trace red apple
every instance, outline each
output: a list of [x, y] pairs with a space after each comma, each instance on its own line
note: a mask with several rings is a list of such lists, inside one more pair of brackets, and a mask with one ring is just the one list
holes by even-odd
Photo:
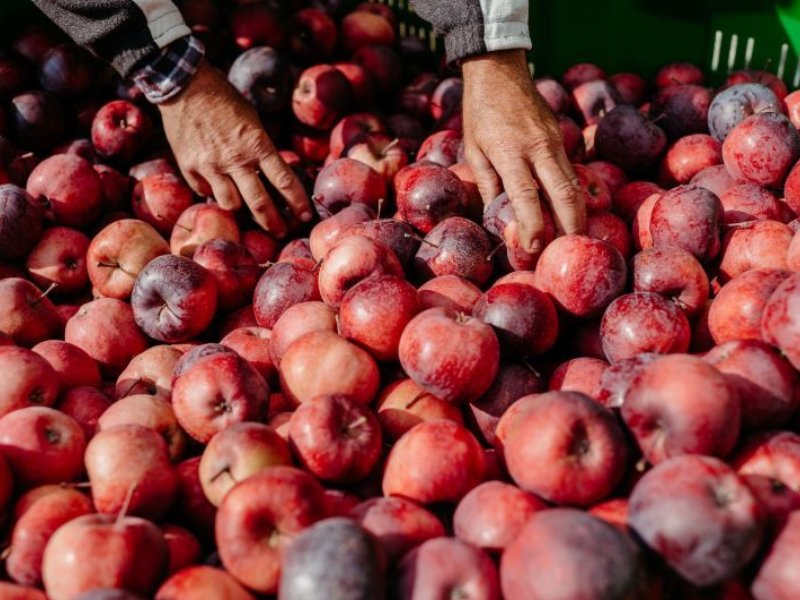
[[172, 377], [173, 369], [183, 353], [174, 346], [164, 345], [159, 345], [149, 348], [140, 354], [134, 357], [118, 377], [116, 383], [116, 397], [121, 398], [135, 394], [148, 394], [166, 400], [170, 399], [172, 388]]
[[719, 223], [722, 217], [723, 208], [719, 200], [714, 194], [703, 188], [680, 186], [660, 195], [653, 206], [649, 229], [652, 236], [654, 246], [661, 247], [674, 245], [689, 251], [702, 262], [707, 262], [716, 257], [720, 250]]
[[157, 519], [168, 511], [177, 493], [177, 475], [170, 462], [169, 450], [165, 441], [155, 430], [136, 424], [125, 424], [98, 431], [86, 447], [85, 463], [91, 486], [93, 502], [98, 512], [115, 515], [123, 509], [128, 514]]
[[282, 465], [292, 466], [292, 458], [287, 443], [271, 428], [260, 423], [244, 422], [233, 424], [214, 435], [203, 452], [199, 467], [199, 478], [205, 495], [214, 506], [219, 506], [228, 492], [238, 483], [270, 467]]
[[612, 196], [612, 210], [627, 222], [632, 222], [635, 218], [639, 208], [643, 202], [653, 195], [664, 191], [657, 184], [647, 181], [632, 181], [621, 186]]
[[294, 412], [289, 423], [289, 440], [294, 453], [309, 472], [319, 479], [336, 483], [348, 483], [362, 480], [372, 471], [380, 457], [382, 441], [381, 430], [378, 420], [370, 410], [346, 395], [322, 395], [301, 404]]
[[80, 426], [87, 441], [93, 437], [96, 431], [99, 418], [112, 403], [112, 399], [95, 387], [76, 387], [67, 391], [58, 405], [58, 410], [74, 419]]
[[552, 391], [566, 391], [579, 392], [593, 399], [597, 399], [601, 390], [601, 386], [604, 372], [609, 369], [609, 363], [604, 359], [588, 357], [579, 357], [562, 362], [553, 372], [549, 380], [548, 389]]
[[337, 39], [337, 26], [327, 13], [317, 8], [305, 8], [294, 13], [290, 21], [289, 46], [293, 54], [311, 62], [326, 58], [332, 54], [335, 48]]
[[360, 404], [367, 405], [372, 401], [378, 391], [379, 377], [376, 363], [365, 351], [329, 330], [317, 330], [303, 335], [291, 344], [283, 355], [280, 372], [282, 392], [296, 404], [307, 402], [320, 395], [347, 395]]
[[800, 275], [795, 273], [787, 277], [775, 288], [764, 309], [761, 324], [762, 337], [766, 342], [778, 347], [796, 369], [800, 365], [800, 348], [798, 348], [798, 337], [799, 333], [795, 305], [800, 297]]
[[253, 311], [258, 325], [267, 328], [273, 327], [281, 315], [291, 306], [304, 302], [318, 300], [319, 294], [316, 274], [308, 269], [288, 263], [278, 263], [267, 270], [260, 278], [254, 292], [253, 299]]
[[173, 384], [172, 401], [175, 414], [182, 428], [195, 440], [206, 443], [219, 431], [235, 423], [263, 420], [267, 415], [269, 390], [267, 383], [249, 363], [231, 350], [202, 358], [177, 377]]
[[384, 275], [365, 279], [349, 290], [345, 295], [340, 306], [339, 323], [341, 335], [363, 347], [377, 360], [391, 361], [397, 359], [401, 334], [408, 323], [420, 310], [418, 293], [411, 284], [396, 276]]
[[419, 296], [422, 309], [437, 307], [442, 307], [450, 309], [458, 313], [471, 314], [474, 307], [481, 297], [481, 290], [471, 282], [457, 275], [450, 274], [437, 277], [429, 280], [418, 288]]
[[499, 345], [497, 337], [490, 326], [477, 319], [439, 307], [425, 310], [409, 322], [400, 338], [399, 353], [400, 363], [411, 379], [432, 394], [448, 402], [459, 403], [475, 400], [488, 390], [497, 372], [499, 363]]
[[182, 213], [194, 203], [194, 196], [192, 191], [184, 181], [176, 173], [157, 173], [141, 178], [134, 187], [131, 203], [134, 215], [139, 219], [148, 223], [165, 236], [169, 235]]
[[159, 256], [170, 253], [169, 246], [154, 228], [146, 223], [135, 219], [123, 219], [108, 225], [97, 234], [89, 245], [86, 255], [88, 275], [95, 290], [105, 297], [126, 300], [130, 297], [137, 276], [150, 261]]
[[103, 198], [103, 187], [99, 176], [89, 162], [79, 156], [71, 154], [56, 154], [40, 162], [29, 176], [26, 188], [30, 195], [45, 205], [47, 218], [59, 224], [76, 227], [85, 226], [95, 219], [99, 213]]
[[366, 135], [359, 141], [354, 142], [347, 151], [346, 156], [364, 163], [381, 175], [388, 184], [392, 183], [395, 175], [403, 168], [409, 164], [408, 156], [397, 138], [393, 139], [386, 135]]
[[38, 285], [45, 288], [55, 283], [55, 292], [66, 294], [74, 293], [83, 289], [88, 282], [88, 278], [86, 266], [86, 252], [89, 245], [89, 239], [82, 233], [76, 230], [64, 227], [52, 227], [43, 232], [38, 242], [31, 250], [26, 260], [26, 266], [31, 278]]
[[168, 550], [161, 531], [152, 523], [138, 517], [95, 514], [78, 517], [65, 524], [54, 533], [45, 549], [42, 566], [43, 581], [48, 598], [55, 600], [69, 600], [77, 598], [90, 590], [101, 588], [116, 588], [136, 594], [147, 595], [152, 593], [167, 571]]
[[218, 552], [225, 569], [241, 583], [258, 593], [273, 594], [277, 591], [282, 558], [287, 547], [297, 534], [325, 516], [325, 499], [322, 486], [310, 475], [293, 467], [277, 466], [267, 469], [237, 484], [225, 497], [219, 509], [215, 527]]
[[395, 441], [420, 422], [439, 419], [446, 419], [459, 424], [463, 424], [461, 412], [455, 405], [440, 399], [427, 392], [410, 379], [401, 379], [386, 386], [377, 402], [377, 416], [385, 437], [390, 440]]
[[426, 235], [436, 225], [448, 217], [463, 215], [466, 211], [468, 204], [468, 197], [464, 185], [455, 173], [439, 165], [424, 163], [415, 163], [400, 170], [395, 177], [396, 202], [401, 219]]
[[353, 91], [348, 80], [338, 69], [326, 64], [319, 64], [308, 68], [300, 74], [292, 96], [292, 109], [295, 115], [300, 122], [316, 129], [329, 130], [346, 110], [351, 100]]
[[647, 82], [640, 76], [634, 73], [623, 72], [614, 74], [609, 77], [609, 81], [615, 88], [625, 104], [638, 105], [645, 99], [647, 88]]
[[667, 186], [688, 184], [697, 174], [709, 167], [722, 164], [722, 144], [709, 135], [701, 133], [697, 133], [680, 138], [671, 146], [664, 157], [661, 167], [661, 182]]
[[686, 580], [698, 586], [707, 586], [720, 583], [736, 574], [753, 556], [758, 549], [762, 531], [759, 505], [744, 483], [731, 468], [718, 459], [707, 456], [688, 455], [673, 458], [656, 466], [642, 477], [631, 492], [629, 512], [629, 524], [642, 540]]
[[482, 481], [485, 473], [485, 459], [479, 443], [467, 429], [449, 420], [434, 420], [420, 423], [411, 429], [398, 440], [389, 453], [383, 475], [382, 489], [385, 496], [399, 496], [423, 504], [442, 502], [457, 502]]
[[124, 162], [130, 162], [149, 140], [152, 134], [153, 125], [145, 112], [139, 107], [125, 100], [115, 100], [103, 106], [97, 113], [92, 123], [91, 134], [93, 144], [101, 156]]
[[221, 310], [228, 312], [245, 304], [252, 298], [253, 292], [261, 274], [261, 270], [254, 259], [243, 245], [225, 239], [214, 239], [205, 242], [197, 247], [191, 259], [206, 269], [212, 276], [216, 283], [217, 295], [217, 304]]
[[61, 320], [52, 302], [47, 297], [47, 292], [43, 292], [31, 282], [20, 277], [12, 276], [0, 279], [0, 332], [11, 338], [15, 343], [26, 346], [32, 346], [44, 340], [56, 337], [62, 328]]
[[364, 204], [377, 211], [381, 203], [387, 196], [386, 184], [382, 176], [369, 166], [360, 161], [350, 158], [339, 158], [323, 168], [316, 179], [312, 198], [321, 217], [326, 218], [353, 204]]
[[787, 259], [790, 246], [794, 234], [789, 226], [777, 221], [764, 220], [762, 221], [750, 221], [730, 231], [724, 238], [719, 269], [719, 280], [723, 283], [747, 271], [754, 269], [761, 269], [784, 270], [788, 269]]
[[719, 196], [724, 209], [723, 224], [736, 224], [756, 220], [764, 220], [783, 221], [781, 206], [777, 198], [769, 191], [756, 184], [745, 183], [733, 186]]
[[646, 366], [633, 381], [625, 396], [622, 412], [623, 419], [635, 437], [646, 459], [654, 465], [677, 455], [693, 453], [724, 457], [731, 451], [738, 438], [741, 419], [741, 407], [739, 399], [718, 370], [700, 358], [682, 354], [662, 356]]
[[702, 266], [692, 254], [676, 246], [670, 246], [662, 248], [651, 248], [644, 250], [635, 256], [632, 263], [634, 292], [654, 292], [669, 298], [690, 317], [698, 315], [704, 308], [709, 296], [710, 288], [708, 278]]
[[477, 224], [464, 217], [448, 217], [440, 222], [428, 232], [418, 250], [415, 259], [415, 270], [425, 279], [446, 275], [458, 275], [480, 286], [486, 283], [492, 273], [491, 246], [486, 232]]
[[346, 150], [356, 142], [364, 138], [371, 133], [382, 133], [386, 131], [386, 127], [378, 116], [372, 113], [365, 112], [352, 114], [344, 117], [339, 121], [331, 131], [330, 138], [330, 153], [334, 159], [340, 158]]
[[101, 383], [101, 375], [96, 362], [82, 349], [72, 344], [59, 340], [46, 340], [33, 347], [32, 351], [40, 355], [52, 366], [56, 373], [62, 390], [66, 391], [73, 388], [84, 386], [99, 387]]
[[217, 238], [239, 243], [241, 235], [233, 213], [211, 203], [204, 204], [194, 204], [185, 209], [180, 215], [174, 227], [169, 241], [172, 254], [191, 257], [198, 246], [207, 241]]
[[605, 242], [574, 234], [558, 238], [544, 249], [537, 265], [535, 279], [538, 288], [551, 295], [558, 308], [571, 315], [582, 318], [598, 316], [614, 298], [622, 293], [627, 275], [627, 271], [623, 257], [616, 248]]
[[155, 600], [203, 600], [211, 597], [229, 600], [253, 600], [253, 596], [229, 574], [224, 570], [205, 565], [187, 566], [175, 573], [160, 586], [155, 595]]
[[739, 123], [728, 135], [723, 144], [723, 156], [725, 165], [735, 179], [760, 185], [770, 188], [776, 188], [781, 186], [790, 170], [800, 157], [800, 135], [797, 130], [784, 115], [777, 113], [763, 113], [750, 116]]

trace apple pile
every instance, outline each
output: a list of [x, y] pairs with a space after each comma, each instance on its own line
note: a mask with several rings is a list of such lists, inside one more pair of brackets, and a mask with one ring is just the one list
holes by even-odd
[[0, 54], [0, 598], [19, 600], [251, 599], [308, 600], [454, 599], [465, 600], [797, 600], [800, 581], [800, 94], [766, 71], [738, 71], [714, 90], [691, 63], [668, 64], [650, 80], [584, 63], [534, 82], [562, 125], [563, 141], [585, 193], [589, 213], [586, 233], [560, 236], [545, 210], [546, 243], [539, 255], [524, 251], [510, 200], [504, 193], [484, 206], [462, 151], [461, 80], [415, 37], [401, 38], [392, 10], [371, 2], [343, 11], [339, 2], [226, 2], [183, 0], [180, 7], [214, 62], [250, 103], [312, 197], [318, 220], [301, 224], [283, 207], [289, 234], [280, 240], [259, 229], [246, 211], [231, 213], [194, 194], [177, 170], [156, 113], [133, 87], [49, 30], [29, 27]]

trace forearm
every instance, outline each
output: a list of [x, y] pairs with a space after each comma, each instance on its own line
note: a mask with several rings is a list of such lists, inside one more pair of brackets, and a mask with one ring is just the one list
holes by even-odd
[[448, 62], [453, 62], [492, 51], [518, 49], [527, 50], [531, 48], [531, 42], [528, 26], [529, 6], [526, 0], [410, 0], [414, 11], [432, 24], [436, 32], [444, 37]]
[[76, 42], [109, 63], [124, 77], [131, 75], [135, 67], [157, 58], [163, 48], [175, 41], [190, 34], [177, 7], [169, 0], [33, 0], [36, 6]]

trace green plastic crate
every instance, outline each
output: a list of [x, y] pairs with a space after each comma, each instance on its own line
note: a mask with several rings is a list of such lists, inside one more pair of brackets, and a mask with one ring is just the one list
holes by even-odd
[[[778, 74], [790, 87], [800, 87], [800, 0], [608, 0], [604, 3], [593, 0], [540, 0], [531, 2], [530, 19], [534, 48], [530, 55], [538, 73], [559, 74], [574, 63], [586, 61], [595, 62], [611, 72], [632, 71], [651, 76], [662, 64], [678, 60], [691, 61], [706, 69], [716, 82], [731, 71], [746, 68], [765, 69]], [[393, 8], [400, 20], [400, 34], [420, 37], [429, 42], [435, 51], [441, 52], [441, 42], [431, 35], [430, 27], [410, 10], [407, 0], [377, 0]]]
[[[585, 61], [595, 62], [610, 72], [629, 71], [650, 75], [665, 63], [677, 60], [691, 61], [703, 67], [717, 84], [730, 71], [745, 68], [765, 69], [778, 74], [792, 89], [800, 86], [800, 0], [604, 0], [531, 0], [530, 18], [534, 48], [529, 57], [539, 74], [559, 74], [575, 63]], [[390, 6], [398, 16], [401, 36], [418, 36], [427, 42], [435, 52], [441, 53], [444, 45], [430, 32], [430, 26], [409, 8], [408, 0], [375, 0]], [[19, 31], [19, 23], [29, 20], [32, 13], [38, 14], [29, 0], [0, 0], [0, 34], [4, 40]], [[350, 0], [349, 4], [356, 5], [361, 0]]]

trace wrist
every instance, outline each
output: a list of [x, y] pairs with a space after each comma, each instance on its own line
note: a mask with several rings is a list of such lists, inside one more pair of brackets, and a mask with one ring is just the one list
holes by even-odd
[[161, 50], [157, 56], [139, 68], [132, 76], [134, 82], [142, 91], [150, 102], [157, 105], [161, 105], [180, 95], [191, 84], [204, 61], [205, 48], [202, 41], [192, 36], [186, 36], [173, 42]]
[[470, 57], [462, 61], [462, 72], [465, 78], [475, 74], [497, 74], [505, 72], [523, 72], [529, 75], [525, 49], [514, 49], [489, 52], [483, 54]]

